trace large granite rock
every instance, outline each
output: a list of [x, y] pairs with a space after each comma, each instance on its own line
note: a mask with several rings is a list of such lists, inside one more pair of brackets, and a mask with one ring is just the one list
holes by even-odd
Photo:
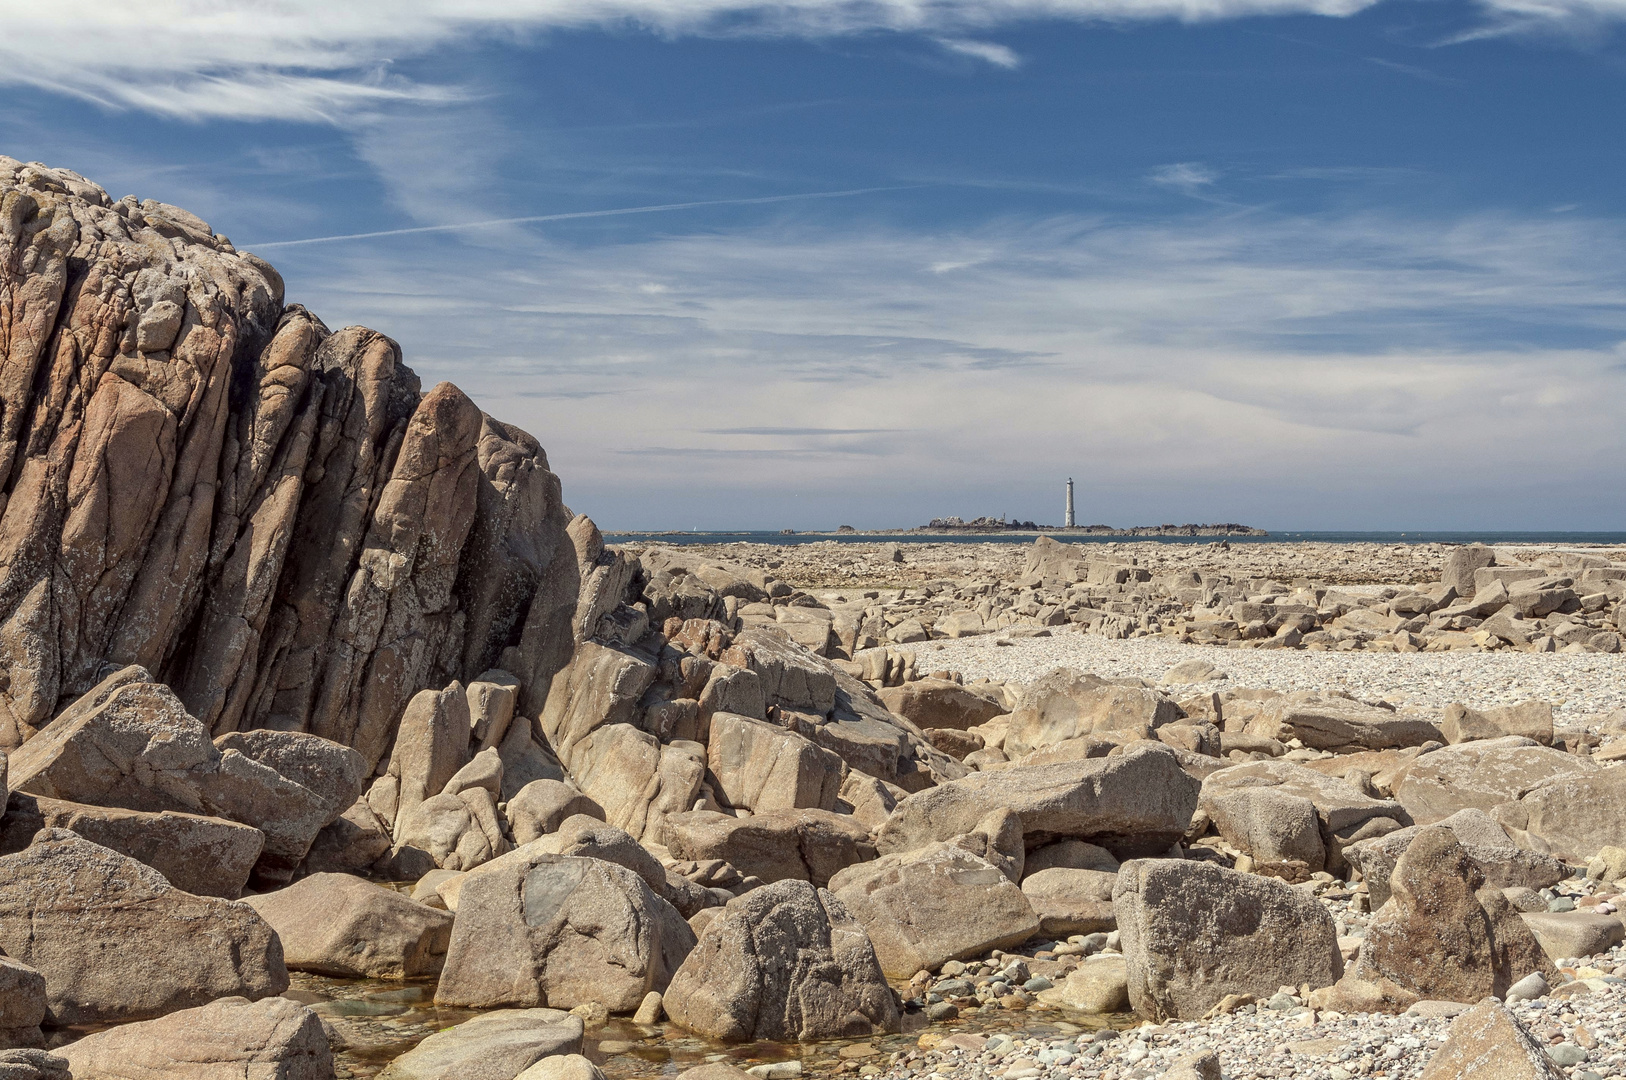
[[533, 1065], [550, 1056], [580, 1054], [584, 1030], [581, 1018], [553, 1008], [502, 1009], [437, 1032], [394, 1060], [378, 1074], [378, 1080], [513, 1080]]
[[713, 811], [700, 810], [668, 817], [665, 838], [667, 846], [675, 858], [700, 861], [719, 859], [734, 865], [741, 873], [769, 883], [785, 879], [809, 881], [820, 888], [828, 885], [832, 877], [844, 868], [875, 857], [868, 829], [850, 816], [814, 809], [770, 811], [741, 818]]
[[1040, 932], [1061, 941], [1071, 935], [1109, 932], [1117, 928], [1112, 899], [1117, 873], [1095, 870], [1052, 867], [1024, 876], [1021, 882], [1021, 890], [1040, 919]]
[[41, 1026], [47, 1017], [48, 999], [45, 977], [32, 967], [0, 953], [0, 1049], [44, 1046]]
[[1124, 864], [1118, 874], [1113, 900], [1122, 950], [1128, 964], [1130, 1004], [1138, 1015], [1156, 1021], [1200, 1018], [1228, 994], [1249, 994], [1264, 1000], [1284, 985], [1322, 987], [1336, 983], [1344, 970], [1332, 916], [1314, 897], [1273, 878], [1242, 874], [1203, 862], [1175, 860], [1136, 860]]
[[1427, 719], [1368, 705], [1339, 694], [1315, 691], [1286, 694], [1267, 703], [1245, 729], [1248, 734], [1272, 737], [1284, 743], [1296, 738], [1309, 748], [1323, 750], [1356, 748], [1374, 750], [1416, 746], [1441, 739], [1441, 731]]
[[1536, 844], [1558, 856], [1578, 863], [1590, 859], [1607, 847], [1620, 844], [1626, 835], [1621, 823], [1626, 821], [1626, 769], [1617, 766], [1592, 772], [1555, 776], [1527, 788], [1515, 800], [1495, 807], [1494, 817], [1524, 842]]
[[442, 968], [452, 932], [453, 916], [416, 902], [395, 891], [349, 875], [318, 872], [276, 892], [250, 897], [245, 901], [277, 932], [287, 968], [343, 978], [399, 979], [438, 974]]
[[1557, 978], [1556, 969], [1497, 887], [1486, 884], [1479, 869], [1449, 828], [1423, 828], [1403, 853], [1390, 879], [1392, 897], [1372, 918], [1353, 976], [1372, 983], [1384, 978], [1421, 998], [1472, 1003], [1491, 995], [1501, 997], [1513, 983], [1536, 971], [1551, 981]]
[[884, 688], [876, 693], [891, 712], [906, 718], [922, 729], [949, 729], [962, 731], [985, 723], [1007, 712], [1002, 702], [975, 692], [956, 682], [949, 680], [928, 678], [905, 683], [901, 686]]
[[471, 725], [465, 688], [456, 682], [441, 690], [422, 690], [411, 698], [401, 718], [386, 774], [398, 781], [397, 805], [394, 819], [398, 841], [404, 822], [410, 821], [410, 812], [420, 804], [443, 793], [448, 782], [467, 764]]
[[1411, 824], [1409, 816], [1398, 802], [1370, 797], [1347, 782], [1290, 761], [1272, 760], [1235, 765], [1212, 773], [1203, 780], [1200, 802], [1223, 837], [1261, 862], [1302, 860], [1311, 872], [1325, 869], [1342, 870], [1342, 850], [1349, 844]]
[[1197, 806], [1200, 782], [1185, 773], [1170, 748], [1147, 743], [1119, 755], [1040, 766], [1006, 768], [942, 784], [905, 798], [877, 833], [876, 845], [881, 854], [905, 851], [974, 831], [991, 810], [1007, 807], [1021, 818], [1027, 845], [1033, 847], [1058, 839], [1083, 839], [1098, 844], [1120, 857], [1159, 854], [1182, 837]]
[[1433, 824], [1467, 807], [1489, 812], [1502, 803], [1514, 801], [1546, 781], [1595, 773], [1599, 767], [1587, 759], [1536, 744], [1533, 740], [1513, 736], [1446, 747], [1414, 758], [1393, 781], [1394, 795], [1418, 825]]
[[720, 711], [712, 717], [707, 759], [720, 796], [730, 806], [756, 811], [810, 808], [833, 810], [846, 769], [842, 758], [792, 731], [746, 717]]
[[1031, 684], [1011, 714], [1003, 752], [1015, 759], [1031, 751], [1096, 732], [1153, 729], [1180, 718], [1179, 706], [1158, 691], [1132, 686], [1126, 686], [1060, 667]]
[[539, 779], [527, 784], [508, 800], [505, 813], [511, 827], [515, 843], [521, 845], [556, 830], [565, 819], [578, 815], [585, 815], [604, 820], [604, 809], [572, 785], [559, 780]]
[[1626, 922], [1607, 914], [1577, 910], [1564, 912], [1521, 913], [1520, 917], [1533, 934], [1543, 950], [1554, 963], [1603, 954], [1626, 938]]
[[892, 978], [906, 979], [921, 969], [935, 970], [948, 960], [984, 955], [991, 949], [1016, 947], [1039, 930], [1040, 920], [1022, 889], [992, 863], [951, 843], [936, 843], [921, 849], [890, 855], [843, 870], [831, 880], [832, 891], [868, 935], [883, 973]]
[[1551, 745], [1553, 738], [1553, 721], [1551, 704], [1542, 701], [1530, 700], [1515, 705], [1476, 710], [1460, 704], [1449, 704], [1442, 715], [1439, 727], [1446, 741], [1451, 744], [1513, 736], [1528, 738], [1543, 745]]
[[601, 807], [608, 822], [643, 842], [662, 843], [667, 816], [692, 809], [706, 779], [706, 750], [700, 744], [682, 741], [665, 744], [630, 724], [607, 724], [589, 733], [576, 747], [569, 774], [581, 791]]
[[[1451, 831], [1486, 884], [1500, 888], [1523, 887], [1538, 889], [1550, 886], [1570, 876], [1570, 868], [1561, 860], [1549, 855], [1517, 847], [1498, 823], [1482, 810], [1466, 809], [1434, 824]], [[1412, 826], [1351, 845], [1345, 852], [1346, 859], [1359, 870], [1368, 884], [1371, 907], [1375, 910], [1387, 902], [1391, 894], [1390, 880], [1398, 861], [1424, 826]]]
[[829, 664], [813, 651], [791, 640], [780, 630], [763, 627], [743, 629], [735, 638], [732, 646], [721, 653], [718, 659], [724, 664], [755, 673], [759, 681], [765, 705], [776, 705], [782, 708], [827, 715], [835, 706], [837, 684], [834, 673]]
[[274, 930], [247, 905], [182, 893], [147, 866], [67, 832], [53, 830], [23, 852], [0, 858], [0, 950], [40, 971], [47, 980], [50, 1008], [48, 1023], [56, 1026], [144, 1020], [234, 994], [253, 999], [282, 993], [289, 985], [281, 944]]
[[885, 981], [868, 937], [836, 897], [805, 882], [783, 881], [751, 891], [731, 902], [712, 923], [674, 976], [662, 1004], [672, 1021], [700, 1034], [731, 1041], [763, 1039], [805, 1042], [899, 1030], [901, 1014], [897, 997]]
[[320, 829], [344, 810], [323, 796], [231, 747], [221, 751], [168, 687], [152, 680], [144, 669], [128, 667], [110, 675], [11, 756], [11, 789], [54, 799], [150, 812], [175, 811], [232, 819], [259, 829], [266, 839], [256, 868], [268, 881], [288, 880]]
[[41, 829], [61, 828], [152, 867], [182, 892], [233, 899], [240, 895], [260, 855], [265, 835], [254, 827], [219, 818], [165, 811], [155, 813], [95, 806], [18, 793], [8, 800], [5, 817], [0, 823], [0, 854], [13, 854], [26, 848]]
[[319, 1016], [294, 1001], [278, 997], [252, 1002], [240, 997], [225, 997], [202, 1006], [178, 1011], [158, 1019], [123, 1025], [89, 1035], [60, 1049], [76, 1080], [128, 1080], [132, 1078], [163, 1077], [167, 1080], [242, 1080], [261, 1077], [277, 1080], [329, 1080], [335, 1073], [327, 1032]]
[[435, 1001], [440, 1005], [482, 1008], [543, 1005], [570, 1008], [597, 1001], [612, 1012], [633, 1012], [651, 990], [662, 991], [695, 942], [693, 931], [673, 907], [654, 893], [634, 871], [599, 859], [553, 855], [537, 850], [533, 843], [472, 871], [462, 880], [456, 921]]

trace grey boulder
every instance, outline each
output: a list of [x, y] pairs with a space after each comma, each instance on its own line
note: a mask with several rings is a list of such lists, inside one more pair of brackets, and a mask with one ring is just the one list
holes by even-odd
[[319, 872], [284, 889], [244, 900], [278, 933], [288, 968], [343, 978], [401, 979], [440, 973], [452, 932], [453, 916], [417, 902], [400, 893], [350, 875]]

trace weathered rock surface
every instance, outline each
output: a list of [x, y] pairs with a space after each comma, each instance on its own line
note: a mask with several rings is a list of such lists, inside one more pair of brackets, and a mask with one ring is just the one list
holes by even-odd
[[1449, 829], [1433, 827], [1422, 829], [1407, 848], [1391, 876], [1392, 897], [1373, 917], [1353, 975], [1368, 982], [1387, 979], [1421, 998], [1472, 1003], [1491, 995], [1502, 997], [1510, 985], [1535, 971], [1555, 980], [1556, 971], [1534, 937], [1495, 886], [1487, 886], [1480, 871]]
[[1504, 826], [1526, 840], [1533, 838], [1555, 855], [1580, 863], [1609, 846], [1619, 844], [1623, 837], [1621, 822], [1626, 821], [1626, 768], [1612, 767], [1593, 772], [1554, 776], [1524, 789], [1515, 801], [1496, 806], [1494, 816]]
[[1421, 1080], [1561, 1080], [1566, 1074], [1518, 1019], [1503, 1005], [1492, 1001], [1479, 1004], [1456, 1018], [1451, 1024], [1445, 1044], [1430, 1058], [1421, 1075]]
[[781, 880], [805, 880], [824, 888], [841, 869], [876, 857], [867, 828], [851, 817], [821, 810], [774, 810], [744, 818], [703, 810], [668, 817], [665, 842], [675, 858], [700, 861], [716, 859], [728, 862], [745, 874], [769, 883]]
[[48, 1000], [45, 978], [38, 970], [0, 953], [0, 1049], [43, 1046], [44, 1042], [40, 1028], [47, 1016]]
[[836, 897], [805, 882], [783, 881], [751, 891], [730, 903], [709, 927], [674, 977], [662, 1000], [672, 1021], [701, 1034], [732, 1041], [763, 1039], [807, 1042], [825, 1038], [861, 1036], [900, 1028], [901, 1015], [897, 998], [885, 981], [869, 939]]
[[1551, 745], [1553, 741], [1553, 725], [1552, 706], [1546, 702], [1533, 700], [1514, 705], [1478, 710], [1459, 704], [1449, 705], [1442, 715], [1439, 727], [1446, 741], [1451, 744], [1512, 736], [1528, 738], [1543, 745]]
[[891, 978], [907, 978], [922, 969], [935, 970], [948, 960], [983, 955], [992, 949], [1015, 947], [1038, 931], [1041, 920], [1022, 890], [999, 867], [953, 844], [939, 843], [850, 867], [832, 878], [832, 891], [867, 933], [883, 972]]
[[545, 834], [556, 831], [562, 822], [572, 816], [585, 815], [604, 820], [603, 808], [569, 784], [557, 780], [541, 779], [530, 782], [507, 801], [506, 814], [512, 828], [515, 844], [523, 845]]
[[508, 1005], [566, 1007], [596, 1002], [613, 1012], [633, 1012], [650, 990], [663, 990], [695, 942], [694, 934], [678, 912], [632, 871], [601, 859], [549, 855], [530, 845], [477, 868], [462, 879], [458, 912], [436, 999], [440, 1005], [486, 1008]]
[[1248, 722], [1247, 733], [1272, 737], [1284, 742], [1296, 738], [1312, 749], [1331, 750], [1352, 747], [1377, 750], [1421, 745], [1441, 738], [1438, 728], [1427, 719], [1394, 712], [1330, 693], [1308, 691], [1288, 694], [1267, 704], [1256, 720]]
[[54, 831], [21, 853], [0, 858], [0, 949], [46, 976], [50, 1006], [48, 1022], [54, 1025], [118, 1022], [147, 1019], [236, 994], [254, 999], [281, 993], [289, 985], [280, 942], [271, 927], [246, 905], [181, 893], [149, 867], [69, 833]]
[[318, 873], [276, 892], [250, 897], [245, 901], [275, 930], [281, 942], [287, 968], [344, 978], [398, 979], [439, 974], [451, 937], [453, 918], [384, 887], [344, 874]]
[[150, 866], [183, 892], [232, 899], [239, 896], [261, 853], [265, 836], [258, 829], [225, 819], [166, 811], [155, 813], [94, 806], [17, 793], [8, 800], [5, 818], [0, 823], [0, 855], [23, 851], [41, 829], [60, 828]]
[[[1523, 887], [1542, 889], [1563, 880], [1570, 875], [1570, 868], [1556, 857], [1517, 847], [1498, 823], [1482, 810], [1466, 809], [1434, 824], [1449, 829], [1487, 884], [1500, 888]], [[1354, 844], [1345, 850], [1347, 860], [1360, 870], [1369, 887], [1370, 902], [1374, 910], [1386, 903], [1391, 895], [1390, 878], [1401, 857], [1423, 827], [1412, 826]]]
[[1039, 993], [1039, 1000], [1090, 1014], [1122, 1013], [1130, 1010], [1128, 965], [1122, 955], [1103, 954], [1091, 957], [1068, 974], [1061, 984]]
[[1349, 844], [1411, 824], [1409, 816], [1397, 801], [1373, 798], [1344, 781], [1291, 761], [1274, 760], [1235, 765], [1210, 774], [1203, 782], [1199, 805], [1208, 813], [1221, 834], [1242, 850], [1262, 862], [1304, 861], [1310, 871], [1343, 869], [1342, 849]]
[[280, 996], [252, 1002], [240, 997], [225, 997], [202, 1006], [175, 1012], [161, 1018], [119, 1026], [87, 1036], [60, 1049], [76, 1080], [128, 1080], [135, 1077], [164, 1077], [179, 1080], [239, 1080], [262, 1077], [277, 1080], [329, 1080], [335, 1073], [327, 1032], [315, 1012]]
[[1394, 786], [1395, 797], [1419, 825], [1432, 824], [1466, 807], [1492, 811], [1497, 805], [1515, 800], [1546, 781], [1596, 772], [1598, 767], [1589, 761], [1515, 736], [1460, 744], [1419, 756], [1406, 767]]
[[1030, 686], [1011, 715], [1004, 750], [1013, 759], [1036, 749], [1097, 732], [1154, 729], [1179, 717], [1179, 706], [1159, 692], [1135, 686], [1118, 685], [1098, 677], [1058, 668]]
[[378, 1076], [380, 1080], [512, 1080], [537, 1062], [549, 1056], [577, 1054], [582, 1050], [583, 1020], [567, 1012], [550, 1008], [502, 1010], [483, 1015], [432, 1035], [390, 1063]]
[[1021, 818], [1027, 844], [1034, 847], [1057, 839], [1084, 839], [1123, 857], [1160, 853], [1182, 837], [1196, 808], [1201, 783], [1183, 772], [1172, 750], [1159, 745], [1146, 744], [1117, 756], [980, 773], [918, 792], [903, 800], [877, 834], [876, 845], [882, 854], [905, 851], [974, 831], [991, 810], [1007, 806]]
[[1112, 899], [1117, 873], [1093, 870], [1053, 867], [1024, 876], [1020, 889], [1040, 919], [1040, 932], [1060, 940], [1072, 935], [1108, 932], [1117, 928]]
[[1556, 964], [1563, 960], [1588, 957], [1603, 953], [1626, 938], [1626, 923], [1610, 915], [1581, 911], [1523, 913], [1519, 916], [1530, 930], [1548, 957]]
[[889, 710], [908, 719], [922, 729], [946, 729], [963, 730], [980, 725], [1007, 712], [1002, 703], [973, 691], [953, 681], [927, 678], [879, 690], [878, 695]]
[[1138, 1015], [1155, 1020], [1200, 1018], [1227, 994], [1249, 994], [1264, 1000], [1284, 985], [1322, 987], [1335, 983], [1344, 971], [1331, 914], [1314, 898], [1274, 879], [1236, 873], [1207, 863], [1172, 860], [1137, 860], [1125, 863], [1118, 873], [1113, 899], [1122, 950], [1128, 964], [1130, 1004]]

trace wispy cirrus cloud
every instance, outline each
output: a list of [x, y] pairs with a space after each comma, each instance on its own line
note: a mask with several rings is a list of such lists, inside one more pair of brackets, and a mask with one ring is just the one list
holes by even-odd
[[[1038, 20], [1129, 22], [1172, 20], [1196, 22], [1278, 15], [1351, 16], [1385, 0], [404, 0], [289, 0], [271, 5], [252, 0], [156, 0], [132, 6], [80, 0], [44, 4], [23, 0], [0, 0], [0, 83], [29, 85], [123, 109], [194, 120], [220, 118], [345, 123], [391, 106], [444, 104], [468, 99], [468, 88], [423, 81], [401, 73], [399, 62], [449, 48], [581, 28], [614, 29], [670, 34], [826, 37], [877, 32], [927, 35], [953, 50], [1005, 68], [1021, 62], [1011, 49], [975, 38], [977, 31]], [[1626, 20], [1626, 3], [1621, 0], [1477, 0], [1484, 19], [1461, 36], [1596, 27]]]

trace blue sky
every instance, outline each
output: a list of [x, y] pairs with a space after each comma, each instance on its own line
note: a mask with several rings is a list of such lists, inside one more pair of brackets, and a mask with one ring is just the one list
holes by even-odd
[[738, 0], [467, 0], [399, 4], [164, 0], [117, 12], [87, 0], [41, 5], [0, 0], [1, 154], [77, 169], [110, 189], [183, 205], [284, 272], [290, 294], [336, 327], [363, 322], [395, 337], [427, 384], [446, 378], [543, 441], [572, 506], [611, 528], [907, 526], [946, 513], [1058, 520], [1063, 480], [1076, 478], [1082, 519], [1115, 524], [1231, 520], [1278, 528], [1626, 529], [1621, 413], [1626, 382], [1625, 0], [885, 0], [757, 5]]

